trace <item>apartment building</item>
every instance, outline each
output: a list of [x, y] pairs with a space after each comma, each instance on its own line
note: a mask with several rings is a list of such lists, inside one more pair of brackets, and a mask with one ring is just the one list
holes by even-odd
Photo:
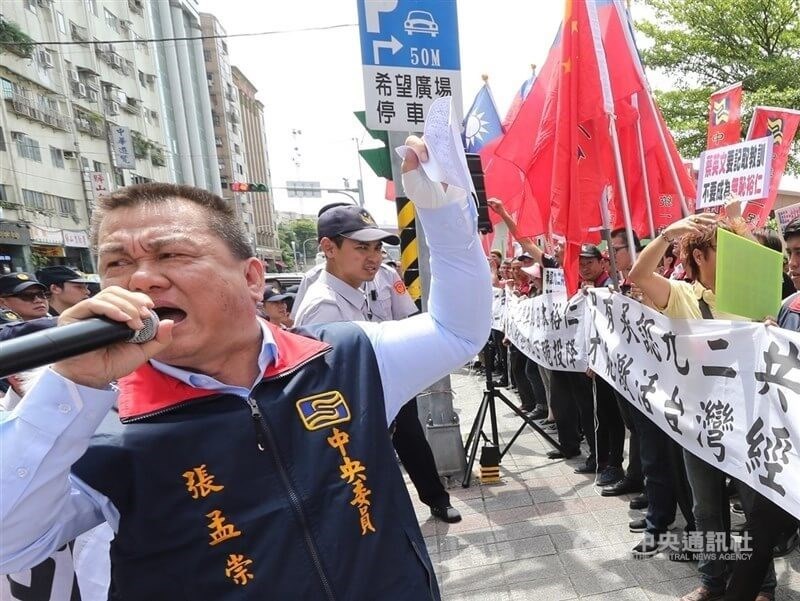
[[200, 17], [203, 36], [203, 48], [208, 94], [210, 99], [214, 138], [218, 161], [218, 172], [222, 197], [230, 201], [246, 232], [254, 247], [256, 246], [256, 232], [252, 198], [250, 193], [235, 193], [231, 188], [232, 183], [250, 181], [245, 158], [244, 139], [238, 93], [233, 81], [227, 43], [223, 37], [226, 32], [215, 16], [201, 12]]
[[170, 145], [170, 169], [175, 181], [207, 189], [218, 194], [222, 192], [215, 142], [215, 133], [207, 84], [206, 65], [201, 37], [201, 24], [196, 0], [142, 0], [148, 10], [154, 36], [161, 39], [184, 38], [198, 38], [193, 40], [177, 40], [173, 42], [156, 44], [155, 50], [159, 76], [158, 84], [167, 135]]
[[254, 214], [256, 253], [265, 263], [270, 271], [275, 271], [275, 261], [282, 259], [278, 237], [274, 201], [272, 197], [271, 176], [264, 124], [264, 105], [256, 97], [257, 89], [237, 66], [231, 68], [233, 84], [238, 94], [241, 119], [241, 128], [244, 138], [245, 163], [250, 182], [266, 184], [268, 192], [248, 192]]
[[158, 84], [159, 78], [153, 44], [143, 41], [154, 36], [147, 17], [145, 0], [21, 0], [0, 3], [0, 27], [5, 41], [0, 68], [0, 273], [33, 269], [46, 264], [68, 264], [88, 272], [95, 271], [89, 247], [89, 219], [96, 195], [133, 183], [172, 180], [167, 164], [169, 156]]

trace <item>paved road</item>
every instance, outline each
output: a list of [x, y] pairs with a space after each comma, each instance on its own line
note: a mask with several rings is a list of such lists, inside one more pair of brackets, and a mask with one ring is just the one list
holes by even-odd
[[[521, 436], [503, 460], [501, 470], [502, 484], [481, 486], [474, 478], [471, 488], [450, 488], [454, 506], [465, 516], [461, 523], [450, 525], [432, 520], [411, 486], [410, 491], [446, 601], [516, 601], [520, 600], [553, 601], [576, 599], [625, 601], [642, 600], [672, 601], [694, 588], [698, 582], [694, 564], [670, 562], [663, 556], [635, 561], [629, 552], [642, 536], [628, 531], [627, 523], [644, 515], [627, 507], [630, 497], [602, 498], [591, 477], [572, 473], [581, 460], [551, 461], [544, 456], [549, 447], [532, 431]], [[452, 382], [463, 433], [466, 437], [482, 398], [483, 378], [472, 375], [453, 375]], [[777, 600], [800, 600], [800, 553], [796, 551], [776, 562], [779, 584]], [[510, 439], [519, 420], [503, 405], [497, 409], [501, 438]], [[676, 530], [684, 526], [679, 520]]]

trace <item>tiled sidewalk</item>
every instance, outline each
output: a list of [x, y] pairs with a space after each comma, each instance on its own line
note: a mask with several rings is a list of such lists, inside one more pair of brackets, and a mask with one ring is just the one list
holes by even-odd
[[[427, 507], [419, 503], [413, 487], [409, 487], [446, 601], [515, 601], [520, 600], [555, 601], [580, 598], [596, 600], [675, 600], [698, 585], [695, 564], [671, 562], [662, 556], [643, 560], [632, 559], [630, 551], [643, 535], [628, 532], [628, 521], [644, 516], [641, 512], [628, 510], [629, 497], [601, 497], [590, 476], [572, 474], [581, 459], [551, 462], [544, 455], [551, 448], [528, 427], [501, 462], [502, 484], [480, 486], [476, 476], [470, 488], [464, 489], [458, 482], [449, 491], [455, 506], [465, 518], [458, 524], [449, 525], [431, 519]], [[463, 436], [467, 435], [482, 398], [483, 377], [455, 374], [452, 379]], [[779, 584], [777, 600], [800, 600], [800, 554], [796, 551], [776, 562]], [[520, 421], [505, 405], [498, 404], [498, 423], [501, 439], [510, 440]], [[516, 402], [513, 391], [506, 396]]]

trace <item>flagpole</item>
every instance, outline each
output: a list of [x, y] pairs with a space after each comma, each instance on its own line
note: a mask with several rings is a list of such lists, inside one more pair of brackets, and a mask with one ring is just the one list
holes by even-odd
[[636, 261], [636, 246], [634, 241], [627, 188], [623, 171], [621, 153], [616, 125], [616, 117], [613, 97], [611, 93], [611, 85], [604, 50], [602, 46], [602, 40], [596, 6], [593, 1], [589, 0], [586, 3], [592, 35], [592, 39], [604, 101], [604, 110], [609, 120], [609, 133], [611, 137], [614, 156], [615, 167], [620, 195], [620, 204], [622, 208], [629, 250], [632, 260]]
[[[484, 83], [484, 86], [491, 100], [493, 106], [495, 107], [497, 106], [492, 93], [490, 87], [488, 83], [489, 75], [483, 73], [481, 77]], [[500, 125], [500, 129], [502, 134], [506, 133], [501, 121]]]
[[636, 123], [638, 147], [643, 179], [648, 225], [651, 239], [655, 238], [656, 235], [653, 216], [649, 184], [649, 179], [645, 162], [643, 138], [641, 124], [641, 116], [638, 110], [639, 106], [638, 101], [638, 93], [633, 95], [632, 100], [632, 105], [637, 111], [637, 119]]
[[642, 65], [639, 59], [638, 51], [635, 46], [632, 39], [630, 19], [628, 14], [624, 12], [619, 3], [619, 0], [614, 0], [614, 6], [622, 23], [627, 26], [622, 27], [629, 50], [634, 59], [634, 64], [645, 89], [649, 107], [657, 121], [657, 130], [662, 147], [668, 159], [667, 164], [680, 202], [683, 215], [688, 216], [689, 212], [685, 196], [681, 187], [676, 168], [673, 162], [673, 158], [666, 141], [661, 121], [658, 117], [659, 114], [652, 97], [652, 91]]

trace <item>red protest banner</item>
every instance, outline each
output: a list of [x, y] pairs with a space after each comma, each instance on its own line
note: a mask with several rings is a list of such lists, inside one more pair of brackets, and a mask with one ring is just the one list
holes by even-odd
[[750, 140], [767, 136], [772, 136], [774, 142], [772, 151], [771, 172], [768, 196], [749, 202], [743, 212], [744, 219], [755, 226], [759, 227], [764, 225], [776, 200], [779, 184], [789, 157], [792, 142], [800, 124], [800, 111], [790, 109], [760, 106], [755, 108], [746, 139]]
[[709, 111], [709, 119], [707, 135], [707, 150], [738, 143], [741, 139], [741, 113], [742, 83], [739, 82], [715, 92], [710, 96]]

